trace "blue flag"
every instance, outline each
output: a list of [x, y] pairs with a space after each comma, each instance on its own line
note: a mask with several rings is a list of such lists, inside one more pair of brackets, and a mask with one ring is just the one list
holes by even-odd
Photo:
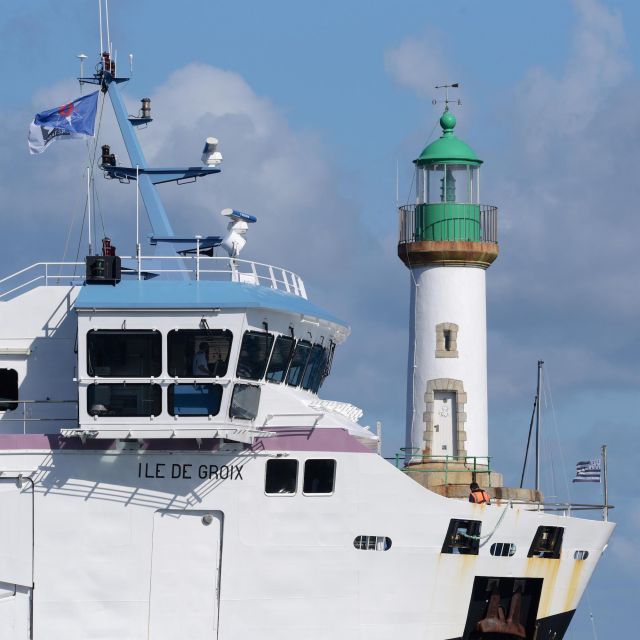
[[72, 102], [37, 114], [31, 124], [29, 134], [29, 148], [31, 153], [35, 154], [43, 152], [49, 144], [58, 138], [81, 138], [93, 136], [97, 109], [98, 91], [78, 98]]

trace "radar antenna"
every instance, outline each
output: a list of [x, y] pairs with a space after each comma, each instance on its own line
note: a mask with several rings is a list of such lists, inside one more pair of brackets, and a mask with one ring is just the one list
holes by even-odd
[[459, 97], [457, 100], [449, 99], [449, 89], [458, 89], [460, 85], [457, 81], [456, 83], [440, 85], [435, 86], [436, 89], [444, 89], [445, 93], [445, 99], [441, 100], [433, 99], [431, 104], [435, 105], [442, 102], [445, 106], [445, 111], [449, 111], [449, 104], [454, 103], [461, 107], [462, 103]]

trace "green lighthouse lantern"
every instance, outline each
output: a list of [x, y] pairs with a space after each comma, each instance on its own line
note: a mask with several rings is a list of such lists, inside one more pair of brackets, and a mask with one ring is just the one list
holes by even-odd
[[449, 242], [464, 241], [478, 242], [482, 240], [479, 192], [480, 177], [479, 172], [482, 162], [468, 145], [453, 134], [457, 118], [449, 111], [448, 104], [440, 120], [443, 135], [426, 147], [415, 161], [417, 192], [415, 215], [415, 241], [445, 241]]

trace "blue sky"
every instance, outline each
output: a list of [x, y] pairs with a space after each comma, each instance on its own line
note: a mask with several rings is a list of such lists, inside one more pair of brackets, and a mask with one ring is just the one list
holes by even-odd
[[[111, 0], [111, 34], [122, 66], [134, 52], [134, 76], [126, 91], [133, 111], [140, 96], [152, 96], [156, 121], [141, 137], [151, 162], [197, 162], [205, 135], [219, 136], [225, 159], [223, 174], [189, 187], [161, 188], [176, 229], [180, 233], [219, 233], [218, 210], [231, 205], [260, 217], [244, 255], [281, 264], [301, 273], [314, 300], [350, 322], [354, 334], [338, 354], [323, 395], [362, 406], [367, 423], [383, 422], [387, 455], [403, 444], [409, 279], [396, 255], [395, 180], [399, 168], [401, 202], [409, 197], [411, 161], [426, 143], [439, 116], [433, 85], [448, 80], [462, 83], [457, 132], [483, 157], [483, 202], [499, 206], [501, 255], [488, 274], [490, 423], [493, 463], [514, 483], [518, 478], [534, 392], [536, 360], [546, 360], [548, 386], [543, 404], [546, 495], [583, 502], [599, 501], [598, 488], [569, 486], [574, 462], [597, 454], [602, 443], [609, 444], [613, 517], [620, 526], [589, 590], [599, 637], [630, 637], [634, 629], [633, 604], [639, 590], [640, 560], [635, 543], [640, 527], [640, 506], [635, 495], [635, 464], [639, 457], [640, 266], [636, 257], [640, 222], [635, 210], [640, 185], [635, 172], [639, 136], [640, 4], [629, 0], [442, 2], [219, 2], [191, 0], [187, 3]], [[3, 273], [40, 259], [61, 259], [72, 221], [68, 259], [76, 255], [85, 152], [82, 144], [59, 144], [37, 159], [26, 153], [26, 127], [33, 114], [76, 96], [77, 53], [92, 55], [99, 49], [95, 2], [34, 0], [5, 6], [0, 19], [0, 68], [5, 88], [0, 99], [0, 149]], [[99, 184], [105, 226], [121, 250], [131, 252], [133, 189], [119, 185]], [[587, 607], [581, 606], [569, 638], [592, 638]], [[106, 111], [100, 134], [121, 154], [111, 117]]]

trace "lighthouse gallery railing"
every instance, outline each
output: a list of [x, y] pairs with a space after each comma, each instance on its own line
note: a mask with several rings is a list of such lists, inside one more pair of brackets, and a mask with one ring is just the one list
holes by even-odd
[[[498, 244], [497, 225], [497, 207], [489, 205], [450, 203], [438, 203], [434, 204], [413, 204], [399, 207], [399, 244], [427, 241], [458, 241], [492, 243]], [[434, 209], [438, 213], [433, 217]]]

